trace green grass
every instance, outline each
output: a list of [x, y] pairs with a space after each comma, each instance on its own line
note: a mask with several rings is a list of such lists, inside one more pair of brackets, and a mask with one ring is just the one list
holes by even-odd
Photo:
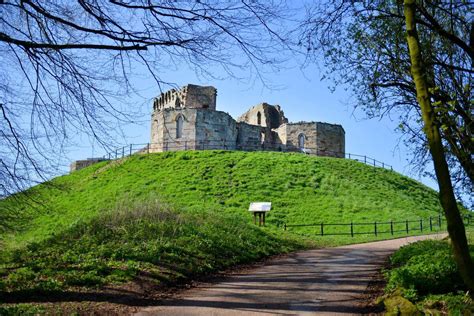
[[[451, 247], [448, 240], [425, 240], [402, 247], [391, 256], [390, 261], [391, 267], [386, 273], [387, 281], [385, 303], [389, 313], [398, 306], [391, 306], [392, 301], [398, 302], [408, 300], [413, 303], [412, 308], [416, 308], [426, 314], [447, 313], [451, 315], [471, 315], [474, 311], [474, 303], [467, 293], [452, 254]], [[471, 256], [474, 257], [474, 234], [471, 230], [468, 234]], [[399, 300], [393, 300], [396, 296]]]
[[59, 291], [76, 286], [95, 287], [106, 284], [126, 282], [139, 275], [144, 275], [158, 285], [166, 285], [213, 272], [238, 264], [251, 262], [273, 254], [282, 253], [304, 247], [303, 243], [293, 239], [283, 237], [248, 224], [237, 215], [206, 212], [195, 213], [181, 212], [155, 201], [144, 204], [122, 206], [114, 212], [101, 215], [88, 222], [79, 222], [47, 239], [37, 243], [31, 243], [26, 247], [13, 251], [11, 261], [0, 268], [0, 291], [13, 292], [50, 291]]
[[[144, 275], [158, 284], [172, 284], [239, 264], [255, 261], [270, 255], [316, 245], [320, 246], [366, 241], [390, 237], [390, 235], [346, 237], [314, 237], [314, 228], [293, 228], [284, 233], [282, 223], [316, 223], [367, 222], [436, 217], [440, 210], [436, 192], [413, 180], [392, 171], [372, 167], [350, 160], [308, 156], [299, 154], [264, 152], [194, 151], [131, 156], [123, 160], [99, 163], [74, 173], [56, 178], [10, 198], [0, 201], [0, 214], [8, 214], [1, 219], [0, 291], [14, 293], [37, 291], [62, 291], [74, 287], [99, 287], [105, 284], [126, 282]], [[273, 205], [265, 228], [255, 227], [247, 208], [251, 201], [271, 201]]]
[[[437, 216], [440, 208], [436, 192], [409, 178], [392, 171], [372, 167], [350, 160], [307, 156], [299, 154], [260, 152], [195, 151], [191, 152], [173, 152], [135, 156], [121, 161], [103, 162], [69, 175], [59, 177], [29, 190], [35, 199], [43, 203], [43, 207], [32, 207], [20, 200], [10, 199], [0, 202], [0, 212], [22, 214], [12, 225], [13, 220], [8, 221], [16, 230], [2, 234], [4, 244], [7, 249], [20, 246], [49, 237], [52, 233], [66, 229], [79, 220], [86, 220], [113, 209], [121, 200], [138, 201], [145, 200], [151, 193], [159, 195], [162, 200], [186, 211], [198, 211], [207, 210], [219, 213], [240, 214], [246, 217], [249, 201], [272, 201], [273, 208], [268, 217], [268, 225], [275, 226], [284, 223], [339, 222], [407, 219], [415, 219], [419, 217]], [[312, 228], [298, 230], [311, 232]]]

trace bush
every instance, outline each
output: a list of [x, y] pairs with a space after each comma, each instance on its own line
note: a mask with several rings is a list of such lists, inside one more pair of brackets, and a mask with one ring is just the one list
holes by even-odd
[[390, 272], [390, 276], [388, 284], [388, 289], [393, 289], [399, 287], [416, 290], [418, 294], [423, 295], [430, 293], [436, 294], [452, 292], [463, 288], [463, 283], [451, 254], [448, 250], [443, 249], [430, 254], [413, 255], [406, 264], [394, 269]]
[[[452, 251], [448, 241], [440, 241], [428, 240], [418, 242], [402, 247], [391, 256], [390, 261], [392, 268], [386, 273], [388, 280], [386, 290], [387, 294], [385, 299], [394, 297], [401, 296], [417, 304], [423, 309], [424, 313], [430, 315], [435, 314], [446, 313], [454, 315], [466, 315], [471, 314], [474, 309], [473, 302], [465, 292], [466, 289], [458, 271], [457, 266], [452, 255]], [[471, 245], [471, 255], [474, 250]]]
[[450, 251], [449, 243], [439, 240], [424, 240], [404, 246], [394, 253], [390, 258], [390, 264], [395, 267], [400, 266], [405, 264], [413, 257], [418, 255], [434, 253], [438, 251]]

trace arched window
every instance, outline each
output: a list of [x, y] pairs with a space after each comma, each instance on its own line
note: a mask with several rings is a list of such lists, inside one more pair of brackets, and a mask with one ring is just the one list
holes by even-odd
[[298, 140], [298, 147], [301, 149], [305, 148], [305, 136], [302, 132], [300, 135], [299, 133]]
[[180, 138], [182, 137], [183, 127], [184, 120], [182, 115], [179, 115], [176, 119], [176, 138]]
[[260, 125], [261, 125], [261, 113], [259, 112], [257, 112], [257, 124]]

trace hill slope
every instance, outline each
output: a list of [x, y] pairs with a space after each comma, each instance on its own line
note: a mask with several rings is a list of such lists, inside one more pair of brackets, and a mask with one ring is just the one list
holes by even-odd
[[251, 201], [271, 201], [274, 206], [268, 217], [269, 226], [285, 223], [339, 222], [407, 219], [421, 217], [436, 216], [440, 209], [435, 191], [411, 179], [394, 172], [378, 168], [374, 168], [352, 160], [307, 156], [299, 154], [264, 152], [199, 151], [189, 152], [171, 152], [156, 154], [131, 156], [127, 159], [100, 163], [72, 174], [59, 177], [29, 190], [37, 201], [42, 203], [41, 207], [32, 207], [30, 203], [23, 202], [23, 195], [0, 202], [0, 211], [22, 215], [8, 223], [17, 231], [3, 234], [3, 240], [8, 248], [39, 240], [67, 229], [79, 220], [89, 220], [100, 214], [114, 209], [124, 201], [146, 201], [150, 196], [189, 212], [211, 211], [217, 213], [239, 214], [250, 219], [247, 209]]
[[[0, 201], [1, 227], [9, 227], [0, 234], [0, 302], [29, 302], [29, 294], [37, 297], [43, 293], [46, 301], [55, 293], [66, 291], [81, 302], [83, 290], [89, 293], [100, 286], [93, 296], [108, 297], [110, 288], [101, 285], [127, 286], [146, 296], [150, 287], [174, 284], [235, 265], [254, 261], [270, 255], [330, 242], [330, 238], [311, 238], [311, 227], [306, 231], [313, 241], [276, 226], [283, 223], [346, 222], [361, 222], [436, 216], [440, 210], [436, 192], [415, 181], [391, 171], [372, 167], [350, 160], [308, 156], [300, 154], [265, 152], [196, 151], [138, 155], [121, 160], [100, 163], [74, 173], [56, 178], [10, 198]], [[251, 201], [271, 201], [273, 205], [265, 229], [254, 226], [247, 208]], [[335, 239], [332, 243], [347, 243], [377, 238], [373, 236], [362, 236], [358, 238]], [[20, 306], [5, 307], [7, 311]]]

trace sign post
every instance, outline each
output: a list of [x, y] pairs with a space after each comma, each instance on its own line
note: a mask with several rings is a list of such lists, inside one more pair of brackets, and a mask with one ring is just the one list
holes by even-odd
[[259, 226], [265, 226], [265, 216], [267, 211], [268, 213], [271, 209], [271, 202], [252, 202], [254, 203], [250, 203], [249, 210], [249, 211], [253, 213], [254, 220], [254, 224], [256, 224], [256, 219], [258, 215], [259, 218]]

